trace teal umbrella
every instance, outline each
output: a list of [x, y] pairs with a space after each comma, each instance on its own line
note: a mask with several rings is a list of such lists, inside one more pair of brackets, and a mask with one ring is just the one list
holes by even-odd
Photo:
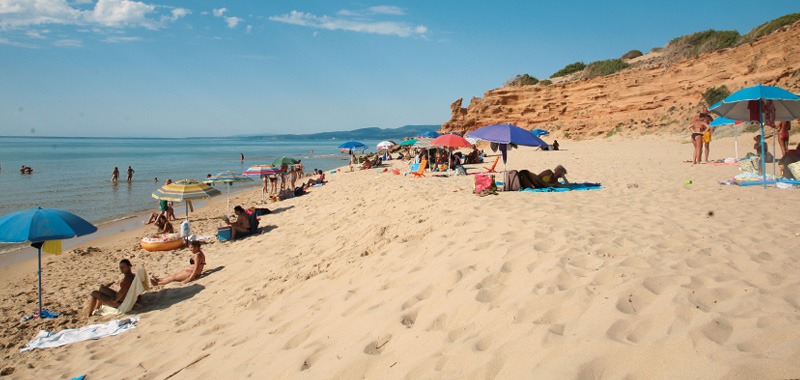
[[51, 318], [56, 315], [42, 309], [41, 253], [42, 242], [65, 239], [94, 233], [98, 230], [94, 225], [76, 215], [64, 210], [38, 207], [13, 213], [0, 218], [0, 242], [12, 243], [30, 241], [38, 250], [38, 291], [39, 295], [38, 316], [42, 318]]
[[283, 156], [285, 157], [278, 158], [273, 161], [272, 160], [272, 165], [280, 167], [282, 165], [293, 165], [298, 163], [298, 161], [292, 158], [287, 157]]
[[410, 140], [405, 140], [400, 143], [399, 145], [402, 146], [413, 146], [419, 140], [415, 139], [408, 139]]
[[222, 172], [203, 181], [208, 184], [219, 183], [227, 183], [227, 212], [230, 213], [230, 191], [232, 183], [237, 182], [253, 182], [252, 178], [242, 175], [236, 174], [230, 171]]

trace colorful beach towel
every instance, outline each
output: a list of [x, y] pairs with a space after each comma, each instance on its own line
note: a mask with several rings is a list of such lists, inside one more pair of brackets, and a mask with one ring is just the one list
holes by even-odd
[[601, 189], [601, 184], [597, 183], [573, 183], [566, 187], [559, 187], [537, 188], [527, 188], [519, 190], [521, 192], [563, 192], [577, 190], [597, 190]]
[[93, 339], [98, 339], [119, 334], [128, 330], [135, 328], [139, 319], [138, 315], [130, 318], [110, 321], [106, 323], [86, 326], [76, 329], [69, 329], [58, 332], [50, 332], [43, 330], [30, 342], [24, 347], [19, 350], [26, 351], [38, 348], [50, 348], [57, 347], [77, 342]]

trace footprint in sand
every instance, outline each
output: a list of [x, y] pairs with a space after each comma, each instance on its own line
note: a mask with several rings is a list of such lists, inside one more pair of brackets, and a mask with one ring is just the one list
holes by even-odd
[[305, 341], [309, 337], [311, 333], [311, 329], [307, 329], [295, 335], [284, 345], [284, 349], [293, 349], [297, 347]]
[[411, 328], [414, 324], [417, 317], [417, 312], [415, 311], [416, 312], [409, 313], [402, 316], [401, 320], [401, 324], [403, 325], [407, 328]]
[[371, 355], [379, 355], [382, 351], [391, 338], [391, 334], [386, 334], [370, 343], [364, 348], [364, 352]]

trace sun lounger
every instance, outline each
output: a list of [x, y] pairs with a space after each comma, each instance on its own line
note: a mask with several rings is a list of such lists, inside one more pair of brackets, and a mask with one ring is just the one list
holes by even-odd
[[418, 178], [425, 177], [425, 170], [427, 166], [427, 160], [422, 160], [419, 165], [418, 170], [414, 171], [411, 172], [415, 178]]

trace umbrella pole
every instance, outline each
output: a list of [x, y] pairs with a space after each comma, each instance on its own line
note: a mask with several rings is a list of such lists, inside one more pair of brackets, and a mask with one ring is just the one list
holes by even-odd
[[739, 160], [738, 145], [738, 137], [736, 129], [736, 125], [734, 123], [734, 129], [735, 147], [735, 162], [738, 162]]
[[776, 159], [775, 161], [776, 155], [777, 154], [776, 147], [777, 131], [775, 131], [775, 133], [773, 135], [773, 173], [777, 178]]
[[41, 253], [41, 247], [39, 247], [38, 250], [38, 306], [38, 313], [40, 320], [42, 317], [42, 276]]
[[231, 187], [232, 183], [228, 183], [227, 196], [227, 212], [229, 215], [230, 211], [230, 195]]
[[759, 99], [759, 106], [760, 126], [760, 130], [761, 134], [760, 138], [761, 152], [761, 165], [762, 174], [763, 188], [766, 189], [766, 172], [765, 151], [764, 128], [763, 102], [763, 99]]

